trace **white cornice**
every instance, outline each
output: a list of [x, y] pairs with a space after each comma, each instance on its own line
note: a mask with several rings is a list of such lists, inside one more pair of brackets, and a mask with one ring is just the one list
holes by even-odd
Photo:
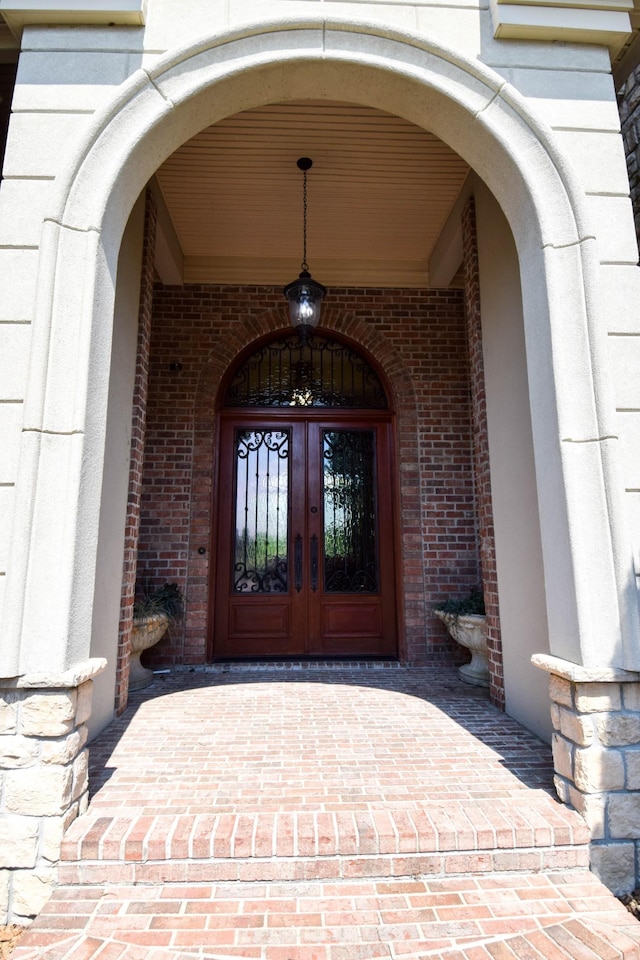
[[619, 91], [630, 75], [637, 67], [640, 62], [640, 32], [635, 32], [633, 38], [625, 50], [619, 60], [614, 66], [613, 73], [616, 91]]
[[557, 41], [591, 43], [607, 46], [614, 60], [628, 41], [632, 30], [630, 15], [633, 9], [633, 0], [563, 0], [562, 4], [548, 0], [491, 0], [491, 8], [495, 37], [501, 39]]
[[25, 26], [34, 24], [43, 25], [65, 24], [78, 25], [144, 25], [147, 0], [0, 0], [0, 13], [15, 36], [19, 39]]
[[[599, 44], [609, 47], [613, 58], [618, 57], [628, 41], [632, 29], [630, 15], [634, 8], [634, 0], [534, 0], [491, 0], [495, 37], [505, 39], [582, 42]], [[144, 25], [147, 0], [48, 0], [0, 0], [0, 13], [16, 38], [20, 39], [25, 26], [32, 24], [48, 25], [59, 24], [86, 25]]]

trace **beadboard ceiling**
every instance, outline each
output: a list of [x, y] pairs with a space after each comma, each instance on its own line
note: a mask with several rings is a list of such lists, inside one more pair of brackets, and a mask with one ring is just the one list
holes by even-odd
[[327, 285], [428, 286], [428, 261], [435, 243], [468, 173], [468, 165], [439, 139], [401, 118], [370, 108], [344, 103], [306, 101], [281, 103], [243, 112], [202, 131], [176, 151], [159, 169], [157, 178], [184, 257], [184, 278], [186, 282], [285, 284], [298, 274], [302, 257], [302, 177], [295, 160], [306, 155], [314, 160], [308, 182], [308, 262], [313, 276]]

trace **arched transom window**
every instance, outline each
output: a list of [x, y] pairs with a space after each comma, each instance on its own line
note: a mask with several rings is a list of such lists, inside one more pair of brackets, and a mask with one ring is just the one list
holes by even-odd
[[326, 336], [314, 335], [304, 344], [296, 333], [281, 337], [262, 346], [247, 358], [236, 371], [226, 392], [223, 406], [227, 408], [260, 407], [332, 407], [362, 409], [387, 409], [386, 394], [378, 376], [368, 363], [351, 346]]

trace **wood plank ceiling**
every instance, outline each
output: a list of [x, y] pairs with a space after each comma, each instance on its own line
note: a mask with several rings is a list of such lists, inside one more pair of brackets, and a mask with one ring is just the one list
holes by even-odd
[[243, 112], [206, 129], [182, 146], [159, 169], [157, 178], [184, 256], [185, 282], [212, 283], [284, 284], [297, 277], [302, 257], [302, 176], [295, 162], [300, 156], [313, 158], [308, 187], [308, 262], [313, 276], [328, 286], [428, 286], [428, 259], [470, 168], [438, 138], [407, 121], [378, 110], [346, 103], [306, 101], [281, 103]]

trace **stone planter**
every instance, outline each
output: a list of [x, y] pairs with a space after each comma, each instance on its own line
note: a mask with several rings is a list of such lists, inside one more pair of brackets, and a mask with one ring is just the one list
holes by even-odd
[[150, 684], [153, 680], [153, 671], [142, 666], [140, 659], [142, 652], [154, 645], [163, 637], [169, 625], [169, 617], [165, 614], [159, 613], [144, 618], [134, 619], [130, 641], [130, 663], [129, 690], [134, 691], [142, 689]]
[[489, 671], [487, 655], [486, 616], [474, 614], [461, 615], [438, 610], [434, 610], [436, 614], [446, 626], [451, 636], [461, 645], [469, 649], [472, 657], [471, 662], [458, 668], [458, 676], [465, 682], [478, 686], [489, 687]]

